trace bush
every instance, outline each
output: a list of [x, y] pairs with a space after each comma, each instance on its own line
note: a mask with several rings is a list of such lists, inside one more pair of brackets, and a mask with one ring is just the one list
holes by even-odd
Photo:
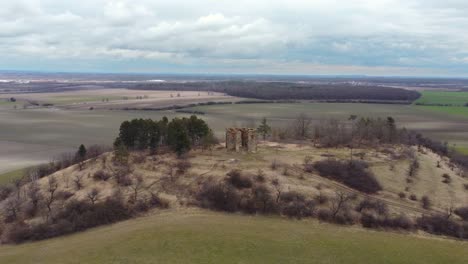
[[406, 198], [406, 194], [403, 192], [401, 192], [398, 194], [400, 199], [405, 199]]
[[409, 196], [410, 200], [415, 201], [419, 200], [418, 199], [416, 195], [414, 194], [412, 194]]
[[96, 171], [93, 175], [93, 179], [96, 181], [107, 181], [110, 177], [111, 179], [111, 175], [103, 170], [100, 170]]
[[452, 181], [451, 177], [449, 177], [451, 176], [450, 175], [446, 174], [446, 173], [441, 176], [444, 178], [442, 182], [448, 184], [450, 184]]
[[419, 228], [429, 233], [440, 235], [445, 235], [460, 238], [468, 238], [468, 225], [465, 224], [463, 225], [454, 221], [443, 216], [437, 215], [431, 216], [423, 216], [417, 219], [417, 224]]
[[356, 211], [361, 212], [371, 210], [369, 211], [373, 211], [380, 215], [386, 215], [388, 212], [388, 208], [386, 204], [380, 201], [372, 199], [366, 199], [362, 201], [361, 201], [356, 208]]
[[130, 218], [132, 214], [130, 210], [126, 207], [120, 199], [108, 199], [102, 203], [92, 205], [83, 201], [73, 201], [69, 203], [60, 211], [54, 217], [51, 222], [48, 222], [29, 226], [25, 224], [16, 224], [11, 227], [7, 235], [8, 242], [17, 243], [28, 241], [40, 240], [53, 237], [84, 230], [93, 227], [112, 223]]
[[227, 182], [238, 189], [251, 188], [253, 184], [252, 180], [248, 177], [247, 176], [243, 176], [240, 170], [232, 170], [228, 173], [227, 174]]
[[325, 160], [319, 161], [314, 164], [314, 168], [318, 171], [321, 176], [329, 178], [340, 182], [346, 185], [355, 189], [363, 192], [373, 194], [383, 189], [378, 182], [375, 177], [371, 172], [367, 170], [368, 166], [366, 162], [362, 161], [354, 161], [350, 162], [344, 161], [340, 161], [333, 159], [329, 159]]
[[415, 224], [411, 219], [407, 217], [402, 215], [397, 217], [387, 217], [389, 216], [382, 217], [378, 217], [372, 214], [368, 213], [361, 214], [361, 223], [363, 227], [368, 228], [389, 228], [394, 229], [411, 230], [415, 228]]
[[13, 187], [10, 185], [6, 185], [4, 186], [0, 186], [0, 201], [2, 201], [6, 199], [13, 191]]
[[211, 209], [216, 210], [230, 212], [234, 212], [239, 210], [239, 206], [240, 196], [238, 192], [232, 186], [221, 183], [214, 184], [210, 183], [206, 183], [202, 188], [200, 192], [197, 197], [200, 202], [202, 207]]
[[421, 204], [422, 208], [427, 209], [427, 210], [431, 209], [432, 205], [432, 203], [428, 196], [423, 196], [421, 199]]
[[180, 160], [176, 163], [177, 173], [180, 175], [185, 173], [191, 168], [192, 164], [187, 160]]
[[328, 209], [320, 209], [319, 211], [318, 209], [317, 215], [319, 219], [319, 220], [324, 221], [329, 221], [327, 222], [331, 221], [332, 217], [332, 212]]
[[459, 208], [458, 208], [453, 212], [460, 217], [465, 221], [468, 221], [468, 207], [461, 207]]
[[63, 191], [58, 191], [56, 194], [56, 198], [59, 200], [67, 200], [73, 196], [74, 194], [74, 193], [67, 191], [61, 190]]

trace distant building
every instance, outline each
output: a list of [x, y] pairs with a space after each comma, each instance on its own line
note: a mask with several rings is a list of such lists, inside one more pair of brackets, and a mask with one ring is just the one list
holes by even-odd
[[227, 128], [226, 131], [226, 147], [228, 151], [233, 151], [238, 152], [242, 150], [248, 152], [252, 152], [252, 153], [257, 151], [257, 130], [250, 128]]

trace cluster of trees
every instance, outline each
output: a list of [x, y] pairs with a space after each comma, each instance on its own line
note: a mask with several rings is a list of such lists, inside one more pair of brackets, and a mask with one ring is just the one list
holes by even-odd
[[416, 91], [412, 91], [399, 88], [365, 85], [337, 84], [330, 83], [322, 84], [304, 84], [289, 82], [266, 82], [244, 81], [224, 81], [222, 82], [202, 82], [174, 83], [163, 83], [145, 84], [137, 85], [134, 89], [159, 90], [201, 90], [225, 93], [229, 95], [241, 97], [269, 100], [291, 100], [295, 99], [312, 100], [372, 100], [395, 101], [405, 101], [412, 102], [420, 97], [420, 93]]
[[175, 118], [170, 121], [165, 117], [158, 121], [150, 119], [134, 119], [130, 121], [124, 121], [120, 127], [119, 134], [114, 143], [115, 150], [119, 153], [125, 153], [125, 150], [150, 150], [153, 154], [160, 146], [168, 146], [180, 156], [191, 149], [192, 147], [201, 146], [208, 148], [217, 142], [212, 131], [204, 120], [200, 119], [193, 114], [190, 118]]

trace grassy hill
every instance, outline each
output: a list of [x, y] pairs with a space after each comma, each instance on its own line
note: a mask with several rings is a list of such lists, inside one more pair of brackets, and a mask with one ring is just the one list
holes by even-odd
[[467, 263], [468, 259], [467, 243], [444, 239], [428, 238], [392, 233], [367, 231], [362, 229], [323, 224], [316, 221], [294, 221], [273, 217], [230, 215], [190, 209], [183, 211], [173, 211], [139, 218], [65, 237], [17, 246], [0, 246], [0, 263], [62, 263], [224, 263], [401, 263]]

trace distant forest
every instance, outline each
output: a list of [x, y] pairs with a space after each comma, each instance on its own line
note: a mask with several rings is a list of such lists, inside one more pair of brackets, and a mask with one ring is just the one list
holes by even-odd
[[224, 82], [205, 82], [165, 83], [140, 84], [130, 89], [149, 90], [165, 90], [188, 91], [200, 91], [221, 92], [232, 96], [268, 100], [353, 100], [384, 101], [393, 101], [412, 102], [422, 96], [419, 92], [399, 88], [365, 85], [337, 84], [308, 84], [281, 82], [265, 82], [243, 81], [226, 81]]

